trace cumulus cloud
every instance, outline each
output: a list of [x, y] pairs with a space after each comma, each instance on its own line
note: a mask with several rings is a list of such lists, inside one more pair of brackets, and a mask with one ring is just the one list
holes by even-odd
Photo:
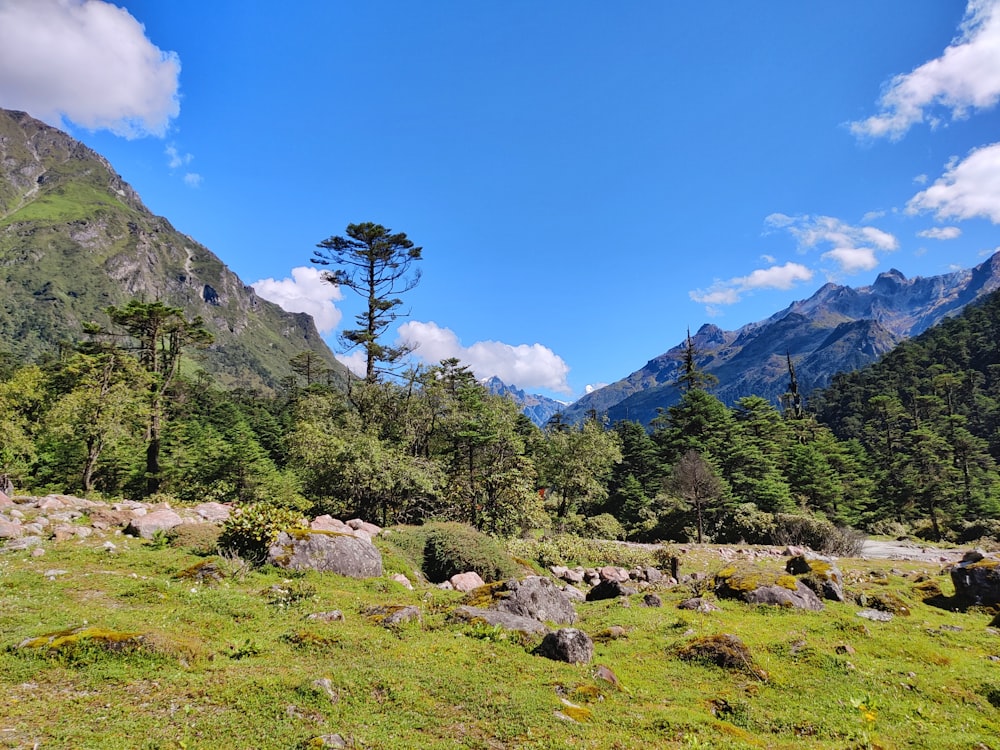
[[339, 287], [324, 281], [322, 272], [312, 267], [298, 267], [291, 270], [292, 277], [279, 280], [271, 278], [260, 280], [250, 284], [260, 297], [275, 303], [288, 312], [305, 312], [312, 316], [320, 333], [325, 334], [334, 331], [342, 318], [342, 313], [333, 303], [343, 298]]
[[356, 349], [346, 354], [341, 353], [335, 354], [335, 358], [349, 369], [351, 373], [360, 378], [364, 378], [367, 373], [367, 357], [366, 352], [362, 349]]
[[479, 341], [467, 347], [462, 345], [455, 333], [432, 322], [410, 321], [399, 327], [399, 337], [401, 342], [414, 348], [414, 355], [425, 362], [435, 364], [443, 359], [456, 358], [469, 367], [478, 378], [498, 377], [506, 383], [521, 388], [542, 388], [564, 393], [572, 393], [566, 379], [570, 368], [563, 360], [551, 350], [539, 343], [514, 345], [493, 341]]
[[126, 138], [165, 134], [170, 121], [179, 114], [178, 81], [181, 63], [175, 52], [163, 52], [146, 37], [144, 27], [124, 9], [102, 0], [0, 0], [0, 106], [21, 110], [58, 125], [62, 117], [91, 130], [107, 129]]
[[601, 389], [607, 386], [607, 383], [600, 382], [598, 383], [590, 384], [586, 385], [584, 391], [588, 394]]
[[829, 248], [820, 256], [825, 260], [835, 263], [841, 272], [849, 274], [872, 269], [878, 265], [878, 253], [895, 251], [900, 244], [894, 235], [871, 226], [853, 226], [833, 217], [802, 215], [794, 217], [777, 213], [765, 218], [765, 224], [770, 227], [785, 229], [797, 240], [800, 249]]
[[965, 118], [970, 111], [992, 108], [1000, 99], [1000, 0], [970, 0], [958, 35], [940, 56], [921, 65], [909, 73], [896, 76], [888, 84], [879, 98], [879, 114], [850, 124], [851, 132], [860, 137], [900, 139], [914, 124], [926, 121], [934, 128], [941, 120], [935, 113], [940, 108], [950, 111], [952, 119]]
[[958, 238], [961, 234], [961, 229], [952, 225], [947, 227], [936, 227], [918, 232], [917, 236], [925, 238], [941, 240], [949, 240]]
[[[813, 271], [801, 264], [789, 262], [782, 265], [774, 265], [768, 268], [754, 270], [749, 275], [737, 277], [727, 280], [717, 280], [710, 288], [689, 291], [690, 298], [696, 302], [712, 306], [734, 304], [740, 300], [743, 293], [759, 289], [789, 289], [799, 282], [809, 281], [813, 276]], [[718, 311], [712, 310], [713, 315]]]
[[938, 219], [967, 219], [977, 217], [989, 218], [994, 224], [1000, 224], [1000, 142], [974, 149], [964, 160], [951, 162], [946, 168], [946, 173], [932, 185], [914, 196], [907, 204], [908, 213], [934, 212]]
[[202, 183], [203, 179], [201, 175], [197, 173], [186, 173], [183, 178], [183, 180], [188, 186], [193, 187], [199, 187]]

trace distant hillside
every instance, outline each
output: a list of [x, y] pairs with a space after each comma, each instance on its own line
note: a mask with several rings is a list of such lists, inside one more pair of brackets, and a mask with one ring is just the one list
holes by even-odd
[[166, 219], [153, 215], [104, 158], [66, 134], [24, 114], [0, 109], [0, 348], [25, 361], [51, 356], [64, 344], [79, 340], [83, 322], [107, 323], [104, 308], [136, 299], [149, 302], [157, 300], [183, 309], [188, 317], [202, 316], [216, 341], [203, 356], [202, 365], [226, 384], [250, 387], [273, 386], [292, 372], [287, 361], [305, 349], [314, 352], [333, 370], [335, 382], [346, 382], [346, 372], [320, 337], [310, 316], [286, 312], [259, 297], [206, 248], [174, 229]]
[[[879, 275], [874, 284], [859, 289], [827, 283], [810, 298], [796, 302], [767, 319], [729, 332], [707, 323], [692, 338], [699, 355], [698, 365], [720, 378], [714, 394], [729, 405], [745, 395], [759, 395], [775, 403], [788, 388], [787, 354], [791, 355], [803, 394], [826, 385], [835, 373], [857, 369], [878, 359], [900, 342], [961, 311], [967, 305], [1000, 288], [1000, 254], [996, 254], [975, 268], [933, 277], [908, 279], [896, 269]], [[576, 422], [592, 409], [612, 420], [627, 419], [646, 424], [656, 416], [658, 408], [667, 408], [680, 397], [674, 386], [685, 347], [682, 342], [621, 380], [585, 396], [566, 409], [565, 417]]]
[[567, 406], [561, 402], [536, 394], [529, 394], [524, 391], [508, 385], [498, 378], [494, 376], [483, 382], [483, 384], [491, 394], [504, 396], [512, 400], [533, 423], [540, 427], [544, 426], [553, 415], [564, 410]]

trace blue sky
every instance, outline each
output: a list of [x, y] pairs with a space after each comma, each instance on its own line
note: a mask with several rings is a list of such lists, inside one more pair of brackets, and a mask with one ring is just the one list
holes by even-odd
[[286, 307], [311, 311], [332, 345], [361, 302], [320, 281], [309, 261], [316, 244], [354, 222], [373, 221], [405, 233], [424, 249], [423, 280], [405, 299], [410, 314], [398, 331], [429, 362], [456, 355], [484, 377], [496, 374], [516, 386], [568, 400], [629, 374], [708, 321], [730, 330], [768, 316], [830, 281], [862, 287], [893, 266], [913, 278], [978, 264], [1000, 245], [1000, 0], [840, 0], [835, 3], [772, 2], [408, 1], [259, 3], [246, 0], [0, 0], [0, 106], [27, 112], [65, 129], [107, 157], [153, 211], [221, 257], [243, 280]]

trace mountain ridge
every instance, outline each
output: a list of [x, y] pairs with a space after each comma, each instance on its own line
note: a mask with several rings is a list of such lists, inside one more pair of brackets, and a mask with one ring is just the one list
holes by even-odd
[[166, 218], [154, 215], [103, 156], [61, 131], [20, 112], [0, 109], [0, 303], [0, 341], [16, 358], [37, 359], [55, 355], [61, 346], [81, 339], [83, 323], [107, 324], [106, 307], [122, 305], [133, 298], [182, 308], [188, 317], [201, 316], [216, 340], [198, 359], [226, 385], [270, 389], [292, 373], [288, 360], [305, 349], [314, 352], [328, 365], [333, 383], [346, 383], [346, 371], [320, 337], [311, 315], [287, 312], [256, 294], [209, 249], [175, 229]]
[[[707, 322], [692, 336], [699, 367], [720, 379], [713, 392], [728, 405], [745, 396], [756, 395], [778, 402], [788, 385], [787, 356], [791, 357], [803, 394], [827, 384], [836, 372], [857, 369], [878, 359], [904, 340], [961, 311], [967, 305], [1000, 288], [1000, 252], [977, 266], [931, 277], [908, 278], [896, 268], [879, 274], [872, 284], [856, 288], [827, 282], [808, 298], [796, 301], [767, 318], [727, 331]], [[683, 341], [620, 380], [584, 396], [565, 410], [566, 421], [578, 421], [591, 410], [608, 417], [611, 422], [626, 419], [648, 424], [658, 412], [676, 402], [680, 395], [674, 386], [686, 346]]]

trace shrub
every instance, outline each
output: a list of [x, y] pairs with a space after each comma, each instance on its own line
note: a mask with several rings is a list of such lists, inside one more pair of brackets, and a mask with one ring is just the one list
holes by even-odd
[[267, 558], [269, 548], [276, 540], [280, 532], [288, 529], [305, 527], [304, 519], [295, 511], [263, 503], [244, 506], [235, 510], [223, 525], [218, 542], [219, 549], [240, 557], [254, 564], [262, 564]]
[[516, 576], [519, 570], [498, 541], [464, 524], [445, 522], [428, 525], [423, 557], [425, 575], [432, 582], [444, 581], [457, 574], [470, 571], [476, 572], [487, 582], [495, 581]]
[[596, 566], [613, 565], [628, 568], [644, 566], [657, 566], [670, 558], [670, 553], [663, 557], [659, 551], [612, 542], [584, 538], [569, 534], [561, 534], [536, 540], [528, 539], [510, 540], [507, 545], [508, 551], [515, 557], [525, 558], [534, 561], [544, 568], [554, 565], [569, 565]]
[[623, 526], [616, 517], [608, 513], [604, 513], [586, 519], [583, 525], [585, 535], [591, 538], [597, 539], [620, 540], [625, 538], [626, 534]]
[[796, 545], [807, 546], [814, 550], [846, 557], [854, 557], [860, 554], [865, 538], [863, 533], [847, 527], [839, 527], [824, 519], [790, 514], [776, 514], [772, 543], [780, 545]]
[[197, 555], [205, 556], [213, 554], [217, 549], [222, 528], [213, 523], [183, 523], [167, 532], [167, 536], [170, 546], [185, 549]]

